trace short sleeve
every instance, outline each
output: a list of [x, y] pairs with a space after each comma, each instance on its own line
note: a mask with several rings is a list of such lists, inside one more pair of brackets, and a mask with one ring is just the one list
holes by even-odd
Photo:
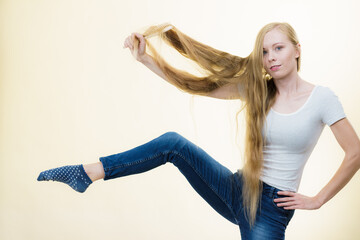
[[334, 123], [346, 117], [343, 107], [337, 95], [330, 89], [326, 87], [324, 93], [324, 99], [322, 100], [321, 115], [322, 122], [327, 125], [330, 126]]

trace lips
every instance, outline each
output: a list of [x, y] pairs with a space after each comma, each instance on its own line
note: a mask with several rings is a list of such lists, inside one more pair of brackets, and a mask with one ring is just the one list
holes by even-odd
[[278, 67], [282, 65], [274, 65], [269, 68], [272, 69], [275, 67]]

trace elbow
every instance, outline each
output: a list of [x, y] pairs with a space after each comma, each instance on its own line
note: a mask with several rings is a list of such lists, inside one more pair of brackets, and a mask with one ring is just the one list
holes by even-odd
[[358, 147], [352, 151], [346, 154], [347, 155], [350, 162], [357, 170], [360, 169], [360, 146]]
[[359, 153], [356, 158], [355, 162], [355, 166], [358, 171], [360, 168], [360, 153]]

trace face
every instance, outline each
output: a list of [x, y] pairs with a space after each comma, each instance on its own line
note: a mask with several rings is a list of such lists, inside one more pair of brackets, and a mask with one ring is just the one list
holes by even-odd
[[263, 62], [265, 70], [275, 79], [281, 79], [287, 76], [292, 73], [297, 72], [297, 63], [296, 59], [300, 56], [300, 44], [297, 45], [299, 50], [296, 50], [294, 45], [290, 41], [287, 36], [277, 29], [273, 29], [266, 34], [264, 38], [263, 45]]

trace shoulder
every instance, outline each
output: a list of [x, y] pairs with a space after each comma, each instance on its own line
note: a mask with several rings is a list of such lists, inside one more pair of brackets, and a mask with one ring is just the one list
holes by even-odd
[[317, 110], [321, 117], [323, 123], [324, 123], [330, 126], [337, 121], [345, 117], [346, 117], [344, 110], [340, 101], [334, 90], [328, 87], [318, 85], [317, 104]]
[[322, 93], [329, 93], [333, 92], [333, 90], [326, 86], [320, 85], [316, 85], [318, 91]]
[[330, 88], [326, 86], [318, 85], [316, 85], [317, 96], [322, 100], [328, 100], [336, 98], [337, 99], [338, 97], [335, 92]]

